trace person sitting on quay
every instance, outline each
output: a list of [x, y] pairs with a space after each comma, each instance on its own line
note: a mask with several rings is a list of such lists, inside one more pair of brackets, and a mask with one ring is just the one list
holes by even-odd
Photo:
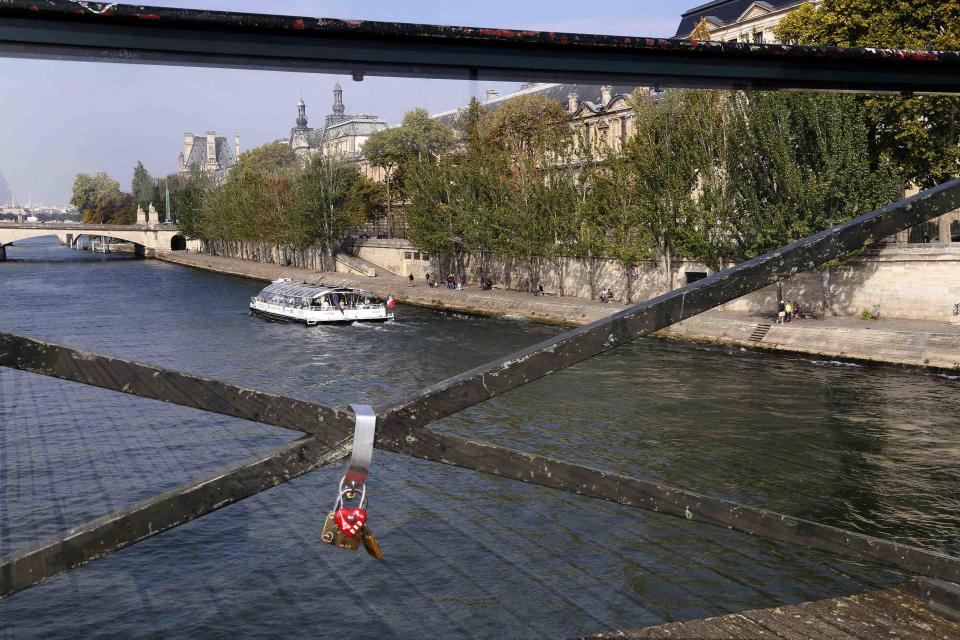
[[432, 287], [431, 279], [431, 275], [432, 274], [428, 273], [425, 275], [425, 279], [426, 285], [429, 287], [427, 288]]
[[608, 288], [600, 291], [600, 303], [609, 303], [613, 298], [612, 290]]
[[452, 273], [447, 276], [446, 280], [447, 284], [447, 288], [451, 290], [455, 288], [455, 284], [456, 280], [455, 276]]
[[535, 296], [541, 296], [545, 295], [544, 289], [542, 283], [538, 283], [534, 293]]
[[492, 280], [485, 276], [480, 279], [481, 289], [487, 291], [492, 290], [492, 284], [493, 286]]

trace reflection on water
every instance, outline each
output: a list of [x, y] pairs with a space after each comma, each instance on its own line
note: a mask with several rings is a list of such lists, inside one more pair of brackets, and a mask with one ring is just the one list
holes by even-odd
[[[899, 581], [883, 570], [672, 518], [378, 452], [371, 477], [371, 524], [387, 555], [381, 563], [322, 545], [317, 537], [341, 468], [324, 469], [0, 602], [0, 637], [223, 637], [242, 629], [251, 635], [290, 637], [562, 637], [836, 595]], [[898, 369], [855, 367], [653, 339], [637, 342], [445, 420], [437, 428], [683, 486], [957, 554], [960, 525], [960, 443], [957, 380]], [[273, 324], [247, 316], [246, 303], [262, 284], [162, 263], [71, 252], [45, 239], [7, 249], [12, 261], [0, 265], [0, 328], [325, 403], [383, 402], [557, 333], [559, 328], [534, 323], [446, 315], [401, 306], [395, 323], [338, 327]], [[0, 555], [293, 438], [293, 433], [0, 368]]]

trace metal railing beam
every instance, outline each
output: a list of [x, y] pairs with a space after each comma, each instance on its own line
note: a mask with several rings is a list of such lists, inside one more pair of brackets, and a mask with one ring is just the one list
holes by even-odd
[[316, 435], [327, 444], [333, 444], [352, 433], [353, 413], [348, 407], [331, 407], [245, 388], [153, 366], [88, 352], [13, 334], [0, 332], [0, 366], [7, 367], [187, 407]]
[[196, 481], [178, 487], [72, 529], [38, 544], [0, 559], [0, 599], [158, 534], [176, 527], [325, 465], [341, 459], [349, 453], [353, 440], [349, 438], [332, 447], [320, 442], [315, 435], [297, 440]]
[[613, 36], [347, 20], [154, 7], [60, 0], [4, 0], [0, 5], [0, 56], [350, 74], [481, 80], [614, 83], [694, 87], [862, 91], [960, 94], [960, 54], [953, 52], [909, 52], [893, 50], [702, 42], [646, 37]]

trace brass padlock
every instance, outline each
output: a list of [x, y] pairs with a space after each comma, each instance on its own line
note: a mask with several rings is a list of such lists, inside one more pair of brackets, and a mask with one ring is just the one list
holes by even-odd
[[321, 537], [322, 541], [326, 543], [340, 548], [354, 551], [358, 549], [361, 542], [361, 536], [348, 536], [340, 530], [336, 523], [334, 515], [334, 511], [330, 511], [327, 516], [322, 532]]
[[364, 547], [368, 554], [375, 558], [377, 560], [382, 560], [383, 555], [379, 545], [375, 537], [365, 524], [361, 531], [361, 537]]

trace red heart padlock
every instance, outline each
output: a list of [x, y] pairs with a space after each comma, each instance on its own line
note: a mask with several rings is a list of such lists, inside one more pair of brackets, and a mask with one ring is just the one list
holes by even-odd
[[356, 508], [341, 508], [336, 510], [335, 515], [335, 521], [338, 527], [346, 536], [351, 537], [358, 533], [364, 524], [367, 518], [366, 510], [357, 506]]

